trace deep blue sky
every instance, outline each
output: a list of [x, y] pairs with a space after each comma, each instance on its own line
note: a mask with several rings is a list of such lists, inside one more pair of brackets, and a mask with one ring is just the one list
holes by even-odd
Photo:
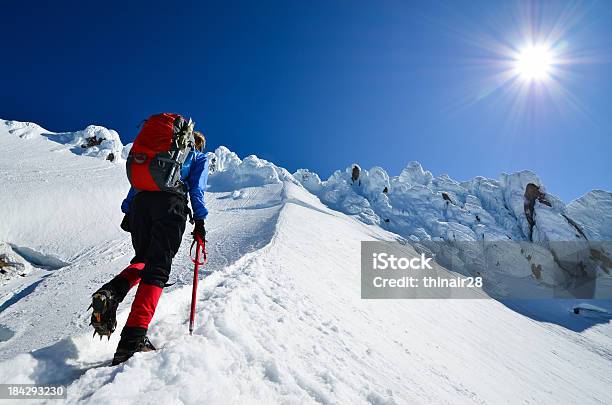
[[[134, 138], [138, 122], [154, 112], [171, 111], [192, 116], [207, 135], [209, 148], [224, 144], [242, 156], [253, 153], [291, 170], [307, 166], [326, 178], [332, 171], [356, 162], [367, 168], [378, 164], [396, 176], [409, 160], [418, 160], [436, 175], [446, 173], [461, 181], [479, 175], [496, 178], [500, 173], [529, 168], [539, 174], [550, 191], [568, 201], [594, 188], [612, 189], [612, 63], [612, 1], [591, 3], [482, 1], [416, 2], [295, 1], [143, 2], [38, 2], [2, 1], [0, 118], [33, 121], [53, 131], [78, 130], [93, 122], [117, 130], [126, 144]], [[584, 62], [566, 65], [571, 74], [560, 78], [568, 96], [536, 94], [518, 98], [502, 88], [492, 92], [489, 78], [498, 68], [484, 61], [496, 56], [483, 46], [491, 38], [514, 47], [516, 27], [526, 25], [525, 9], [537, 17], [531, 23], [543, 27], [575, 20], [561, 40]]]

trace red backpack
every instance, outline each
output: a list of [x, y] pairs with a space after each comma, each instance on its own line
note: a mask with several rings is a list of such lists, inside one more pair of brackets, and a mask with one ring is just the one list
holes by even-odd
[[144, 123], [134, 142], [126, 163], [128, 179], [133, 187], [140, 191], [167, 191], [185, 193], [183, 184], [180, 179], [182, 166], [194, 144], [193, 132], [194, 124], [191, 120], [185, 120], [180, 114], [162, 113], [149, 117]]

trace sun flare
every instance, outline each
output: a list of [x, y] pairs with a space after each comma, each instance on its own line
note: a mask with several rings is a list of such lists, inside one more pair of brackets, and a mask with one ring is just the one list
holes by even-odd
[[515, 59], [515, 70], [517, 75], [522, 79], [529, 82], [535, 81], [537, 82], [544, 81], [550, 78], [552, 68], [554, 64], [554, 58], [551, 49], [545, 45], [531, 45], [519, 51]]

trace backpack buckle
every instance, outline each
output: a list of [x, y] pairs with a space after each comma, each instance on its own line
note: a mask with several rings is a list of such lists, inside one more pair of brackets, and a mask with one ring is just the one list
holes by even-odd
[[144, 153], [136, 153], [132, 155], [135, 163], [139, 164], [143, 164], [147, 159], [147, 155]]

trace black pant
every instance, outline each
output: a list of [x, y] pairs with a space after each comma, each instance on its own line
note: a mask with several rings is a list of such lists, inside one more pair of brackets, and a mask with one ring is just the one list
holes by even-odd
[[142, 283], [156, 285], [163, 288], [169, 278], [172, 261], [180, 246], [185, 229], [188, 210], [186, 197], [174, 193], [142, 191], [136, 194], [131, 204], [129, 214], [129, 223], [135, 255], [130, 263], [146, 263], [142, 273]]

